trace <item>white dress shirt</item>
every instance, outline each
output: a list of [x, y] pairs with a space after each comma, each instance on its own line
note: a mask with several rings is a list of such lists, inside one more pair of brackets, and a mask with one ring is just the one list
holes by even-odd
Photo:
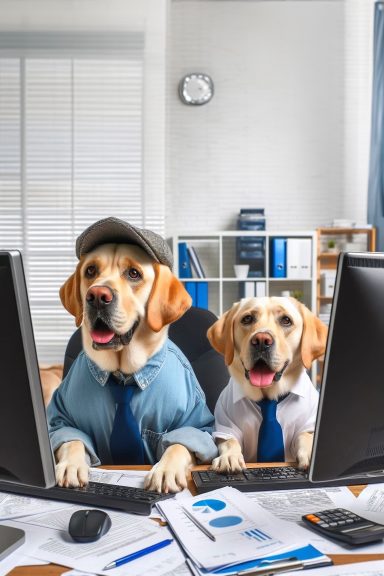
[[[215, 408], [215, 428], [214, 437], [223, 439], [236, 438], [241, 445], [244, 458], [246, 462], [257, 462], [258, 434], [262, 419], [261, 410], [257, 403], [246, 397], [240, 384], [232, 378], [220, 395]], [[298, 435], [303, 432], [313, 432], [316, 419], [319, 395], [304, 369], [290, 393], [285, 399], [278, 403], [276, 416], [282, 428], [285, 448], [285, 461], [295, 461], [297, 449], [296, 443]]]

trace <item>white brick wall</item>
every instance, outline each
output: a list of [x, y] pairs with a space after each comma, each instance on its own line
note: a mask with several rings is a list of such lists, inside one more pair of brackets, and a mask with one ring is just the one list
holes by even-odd
[[[170, 4], [168, 37], [166, 222], [166, 234], [234, 228], [239, 207], [265, 207], [268, 229], [307, 229], [329, 224], [334, 217], [343, 217], [344, 158], [344, 3], [340, 1], [225, 1], [173, 0]], [[211, 74], [217, 92], [209, 104], [199, 107], [184, 106], [179, 100], [176, 89], [183, 74], [196, 71]]]

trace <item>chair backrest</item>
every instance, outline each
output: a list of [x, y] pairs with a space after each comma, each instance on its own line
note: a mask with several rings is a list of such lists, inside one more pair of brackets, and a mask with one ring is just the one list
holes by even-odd
[[[212, 348], [206, 336], [207, 330], [218, 318], [208, 310], [195, 307], [191, 307], [183, 316], [169, 327], [169, 338], [178, 346], [188, 359], [205, 394], [208, 407], [213, 412], [217, 400], [220, 393], [227, 384], [229, 379], [229, 374], [222, 356]], [[81, 328], [79, 328], [72, 335], [68, 343], [65, 354], [63, 375], [65, 376], [82, 348]]]

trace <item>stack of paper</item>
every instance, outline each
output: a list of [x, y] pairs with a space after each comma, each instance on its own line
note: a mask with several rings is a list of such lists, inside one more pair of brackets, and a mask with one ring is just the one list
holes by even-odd
[[308, 547], [308, 543], [305, 539], [306, 531], [302, 531], [303, 540], [299, 541], [296, 534], [294, 543], [289, 536], [289, 525], [283, 521], [277, 521], [275, 517], [256, 503], [234, 488], [227, 487], [183, 501], [167, 500], [158, 503], [158, 507], [169, 523], [186, 553], [193, 563], [190, 567], [198, 574], [206, 574], [211, 572], [227, 574], [234, 574], [261, 564], [263, 562], [297, 557], [300, 550], [303, 559], [306, 555], [313, 565], [331, 563], [330, 559], [312, 547]]

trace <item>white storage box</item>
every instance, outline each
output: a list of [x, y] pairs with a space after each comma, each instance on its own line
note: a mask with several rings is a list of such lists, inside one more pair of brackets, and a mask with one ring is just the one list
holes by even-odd
[[334, 292], [336, 274], [336, 270], [323, 270], [321, 273], [321, 280], [320, 284], [321, 288], [321, 296], [332, 297]]

